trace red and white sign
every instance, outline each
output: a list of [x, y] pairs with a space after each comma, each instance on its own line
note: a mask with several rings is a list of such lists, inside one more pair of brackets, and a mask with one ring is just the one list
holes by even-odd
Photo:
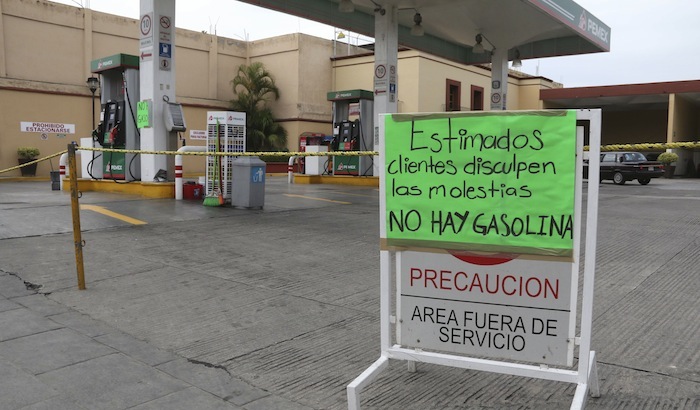
[[400, 344], [409, 347], [549, 364], [570, 365], [573, 359], [573, 335], [569, 334], [572, 317], [572, 276], [573, 264], [568, 262], [519, 259], [509, 255], [483, 256], [465, 254], [431, 253], [403, 251], [397, 261], [400, 277], [400, 296], [398, 340]]
[[[140, 25], [140, 50], [143, 51], [146, 49], [153, 47], [153, 20], [152, 13], [148, 13], [141, 16]], [[142, 54], [142, 59], [145, 60], [143, 56]]]
[[21, 122], [21, 132], [41, 133], [52, 134], [50, 133], [63, 134], [75, 134], [75, 124], [58, 123], [50, 122]]

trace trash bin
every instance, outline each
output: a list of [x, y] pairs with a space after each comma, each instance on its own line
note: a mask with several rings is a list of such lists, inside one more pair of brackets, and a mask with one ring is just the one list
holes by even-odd
[[201, 200], [203, 197], [203, 185], [193, 182], [188, 182], [183, 184], [183, 199], [190, 200]]
[[231, 206], [235, 207], [254, 208], [262, 208], [264, 204], [266, 163], [257, 157], [234, 157], [231, 162], [232, 171], [231, 198]]
[[52, 190], [60, 190], [60, 172], [58, 171], [50, 171], [50, 177]]

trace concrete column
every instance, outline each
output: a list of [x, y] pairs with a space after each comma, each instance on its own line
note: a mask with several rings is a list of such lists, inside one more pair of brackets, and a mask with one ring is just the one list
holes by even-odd
[[[374, 146], [377, 146], [379, 135], [378, 131], [379, 119], [379, 113], [397, 113], [398, 55], [398, 23], [397, 18], [398, 10], [395, 5], [387, 5], [383, 12], [375, 12], [375, 56], [373, 89], [374, 95]], [[374, 160], [373, 175], [380, 175], [381, 171], [378, 167], [378, 161]]]
[[491, 110], [506, 110], [507, 104], [508, 69], [508, 50], [504, 48], [496, 48], [491, 56], [492, 70], [492, 82], [490, 103]]
[[83, 45], [84, 61], [83, 65], [85, 68], [85, 79], [92, 76], [91, 69], [91, 62], [93, 59], [93, 25], [92, 10], [88, 8], [84, 8], [84, 22], [83, 33], [84, 41]]
[[[171, 151], [177, 150], [177, 134], [166, 130], [163, 113], [166, 99], [172, 102], [176, 102], [175, 61], [175, 20], [176, 0], [140, 0], [140, 91], [140, 100], [152, 100], [152, 127], [141, 129], [141, 140], [140, 144], [142, 150]], [[141, 179], [145, 182], [152, 182], [157, 172], [162, 169], [167, 171], [167, 181], [174, 181], [174, 156], [162, 155], [141, 155]]]
[[208, 73], [209, 73], [208, 77], [209, 81], [208, 86], [208, 97], [212, 99], [217, 99], [218, 97], [217, 93], [218, 73], [218, 38], [216, 34], [212, 34], [214, 35], [209, 35], [209, 40], [210, 42], [208, 52], [208, 60], [209, 68]]
[[[7, 77], [6, 67], [5, 46], [4, 31], [3, 27], [0, 27], [0, 77]], [[2, 0], [0, 0], [0, 22], [3, 18], [2, 5]]]

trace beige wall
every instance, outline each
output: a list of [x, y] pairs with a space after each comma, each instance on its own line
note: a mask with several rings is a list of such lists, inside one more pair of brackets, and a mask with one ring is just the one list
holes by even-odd
[[[471, 110], [471, 85], [478, 86], [484, 89], [484, 108], [488, 109], [490, 105], [489, 98], [491, 87], [491, 71], [477, 66], [467, 66], [453, 63], [447, 60], [413, 50], [405, 50], [398, 53], [398, 112], [440, 112], [445, 110], [446, 88], [446, 81], [450, 79], [461, 83], [461, 110]], [[333, 91], [355, 89], [372, 90], [374, 61], [373, 54], [349, 59], [341, 58], [334, 60], [335, 73]], [[509, 79], [508, 98], [508, 109], [540, 109], [539, 92], [540, 88], [551, 88], [561, 86], [543, 78], [519, 78], [512, 75]]]
[[697, 140], [700, 133], [700, 106], [693, 103], [679, 94], [671, 94], [669, 102], [669, 112], [673, 113], [669, 119], [668, 134], [669, 142], [686, 141], [693, 141]]
[[[306, 119], [328, 122], [332, 114], [332, 104], [326, 100], [326, 93], [332, 90], [332, 73], [330, 56], [332, 55], [332, 42], [311, 36], [300, 34], [299, 58], [298, 62], [299, 84], [297, 107], [299, 117]], [[330, 125], [327, 132], [330, 134]]]
[[[33, 146], [39, 149], [42, 157], [64, 150], [71, 141], [76, 140], [81, 136], [90, 136], [91, 126], [91, 98], [87, 96], [71, 96], [63, 94], [31, 93], [12, 90], [0, 90], [0, 147], [0, 169], [18, 165], [16, 151], [18, 146]], [[57, 134], [48, 134], [44, 140], [39, 133], [20, 132], [20, 121], [35, 122], [60, 122], [76, 125], [76, 134], [68, 134], [64, 136]], [[54, 170], [58, 170], [59, 159], [55, 158], [51, 163], [45, 161], [40, 163], [37, 168], [37, 175], [48, 177], [53, 164]], [[21, 174], [18, 170], [1, 176], [16, 176]]]
[[334, 77], [333, 86], [330, 91], [336, 91], [356, 89], [372, 90], [373, 84], [373, 72], [374, 56], [370, 54], [351, 58], [345, 58], [337, 59], [333, 62], [334, 72]]
[[[63, 138], [76, 141], [91, 134], [91, 94], [85, 84], [92, 60], [120, 53], [138, 55], [138, 20], [130, 19], [40, 0], [0, 0], [2, 31], [0, 44], [0, 101], [3, 113], [0, 126], [0, 169], [16, 165], [16, 147], [23, 145], [36, 145], [44, 156], [65, 149], [67, 143], [51, 133], [43, 141], [39, 133], [20, 133], [20, 121], [36, 121], [75, 124], [77, 133]], [[312, 130], [330, 133], [331, 104], [325, 100], [325, 94], [331, 87], [330, 57], [332, 52], [332, 41], [294, 34], [249, 43], [181, 29], [176, 30], [176, 45], [177, 101], [183, 103], [189, 129], [205, 129], [206, 112], [210, 110], [226, 110], [234, 96], [231, 84], [239, 66], [249, 61], [262, 61], [276, 80], [281, 92], [281, 99], [271, 105], [275, 115], [289, 132], [290, 147], [298, 146], [298, 133]], [[188, 162], [200, 162], [197, 158], [185, 157], [185, 168], [196, 172], [203, 172], [203, 166], [192, 169]], [[38, 166], [38, 175], [48, 175], [49, 166], [43, 163]], [[189, 140], [189, 131], [183, 135], [189, 145], [200, 145], [204, 142]], [[18, 170], [2, 176], [20, 175]], [[99, 111], [99, 89], [95, 108]]]
[[[139, 55], [138, 24], [136, 20], [39, 0], [0, 0], [1, 21], [0, 48], [0, 169], [16, 165], [16, 147], [35, 144], [46, 155], [65, 149], [67, 142], [89, 136], [92, 128], [91, 95], [85, 84], [92, 60], [120, 53]], [[235, 40], [177, 28], [175, 37], [176, 49], [177, 101], [184, 105], [188, 129], [206, 129], [206, 112], [210, 110], [226, 110], [234, 96], [231, 83], [240, 65], [252, 61], [262, 61], [273, 76], [281, 92], [280, 100], [271, 104], [274, 115], [288, 131], [288, 149], [297, 150], [299, 133], [308, 132], [331, 133], [332, 104], [326, 100], [326, 92], [351, 89], [373, 90], [374, 56], [359, 47], [342, 45], [337, 54], [351, 54], [340, 58], [333, 58], [336, 48], [333, 41], [300, 34], [293, 34], [250, 42]], [[462, 108], [470, 109], [470, 85], [484, 87], [484, 107], [489, 109], [490, 71], [480, 67], [464, 66], [420, 52], [408, 50], [399, 52], [398, 93], [400, 112], [444, 111], [446, 78], [462, 83]], [[544, 80], [528, 83], [512, 76], [509, 80], [509, 109], [531, 108], [538, 104], [539, 95], [534, 88], [551, 86]], [[20, 133], [20, 121], [37, 121], [75, 124], [76, 134], [61, 137], [50, 133], [44, 140], [39, 133]], [[196, 157], [185, 157], [185, 175], [204, 172], [203, 161]], [[203, 145], [203, 141], [191, 140], [187, 131], [183, 136], [188, 145]], [[51, 166], [43, 162], [38, 169], [39, 175], [47, 175]], [[18, 170], [4, 176], [20, 175]], [[99, 90], [96, 107], [99, 113]]]
[[520, 85], [518, 88], [519, 93], [518, 98], [518, 103], [519, 109], [526, 110], [539, 110], [544, 108], [543, 102], [539, 99], [540, 91], [541, 89], [561, 88], [560, 84], [549, 81], [540, 77], [533, 78], [528, 78], [519, 80]]

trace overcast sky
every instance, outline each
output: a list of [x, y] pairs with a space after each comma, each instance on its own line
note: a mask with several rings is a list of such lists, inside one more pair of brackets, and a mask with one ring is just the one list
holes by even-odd
[[[522, 71], [533, 75], [538, 74], [571, 87], [692, 80], [700, 80], [700, 0], [576, 0], [580, 5], [611, 27], [611, 52], [577, 56], [557, 57], [523, 61]], [[199, 31], [216, 32], [218, 36], [254, 40], [288, 33], [301, 32], [329, 39], [334, 37], [334, 28], [310, 21], [253, 6], [233, 0], [178, 0], [176, 4], [176, 27]], [[72, 6], [87, 5], [94, 10], [139, 19], [140, 0], [55, 0]], [[354, 33], [351, 37], [354, 45], [358, 40]]]

